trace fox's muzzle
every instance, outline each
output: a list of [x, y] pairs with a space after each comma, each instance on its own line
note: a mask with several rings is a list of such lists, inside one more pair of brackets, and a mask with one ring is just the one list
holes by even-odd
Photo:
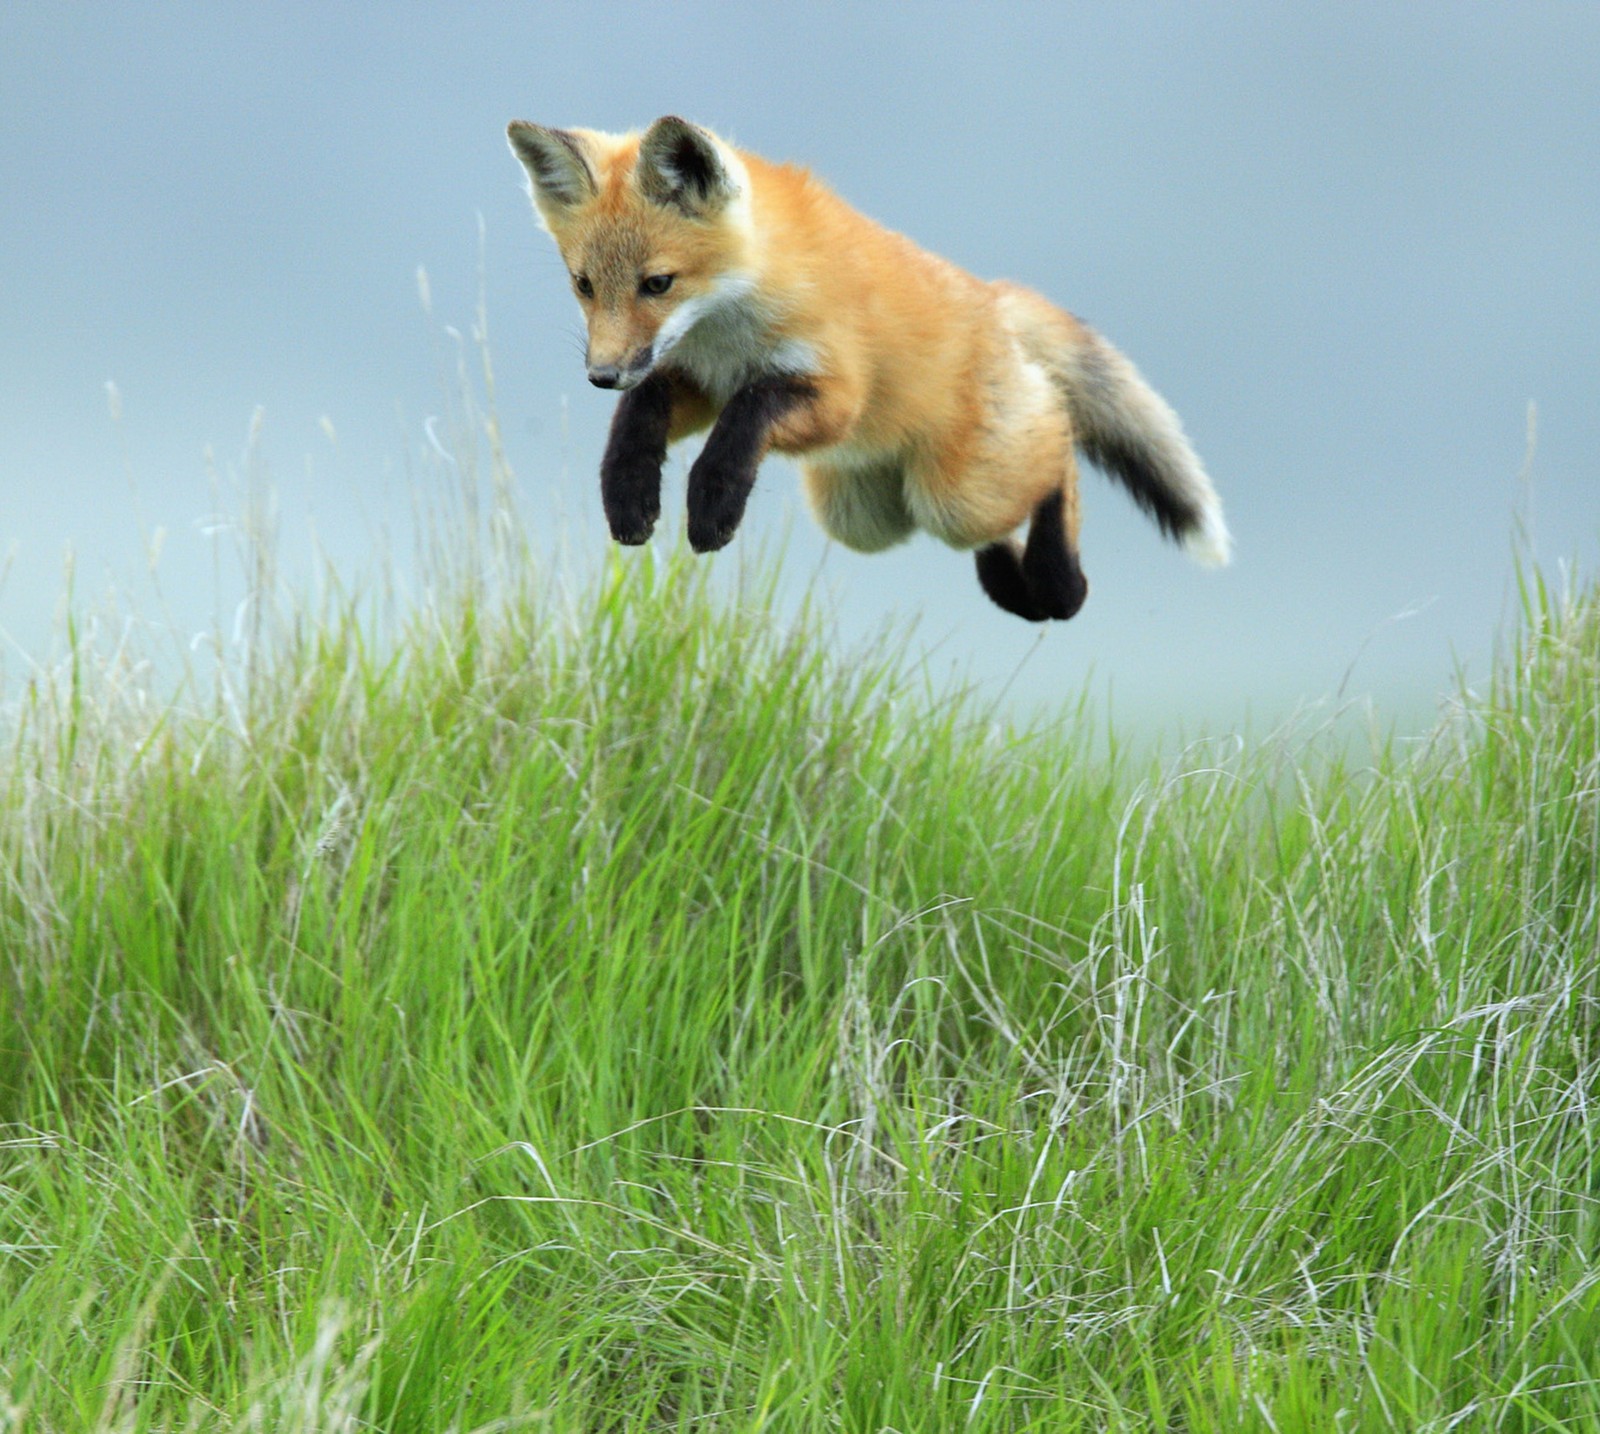
[[625, 365], [588, 363], [587, 377], [594, 386], [604, 389], [630, 389], [647, 377], [653, 366], [653, 346], [648, 346]]

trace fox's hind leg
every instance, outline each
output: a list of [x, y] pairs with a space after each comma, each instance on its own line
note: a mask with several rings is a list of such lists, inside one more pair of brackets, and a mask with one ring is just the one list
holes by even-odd
[[[985, 592], [1000, 608], [1030, 621], [1071, 618], [1083, 604], [1088, 588], [1077, 559], [1078, 510], [1077, 475], [1070, 421], [1043, 368], [1012, 353], [995, 358], [996, 371], [982, 387], [986, 402], [981, 422], [960, 441], [915, 462], [907, 469], [907, 504], [919, 526], [954, 547], [975, 549], [977, 576]], [[1010, 536], [1026, 520], [1030, 525], [1025, 545]]]
[[1078, 558], [1075, 534], [1076, 523], [1069, 520], [1067, 495], [1064, 489], [1057, 489], [1043, 500], [1035, 510], [1021, 562], [1022, 570], [1028, 586], [1044, 617], [1065, 620], [1075, 615], [1086, 600], [1088, 585]]
[[1065, 487], [1053, 490], [1035, 507], [1025, 547], [1012, 538], [980, 548], [975, 555], [979, 581], [987, 595], [1002, 609], [1030, 621], [1065, 620], [1075, 615], [1087, 597], [1088, 584], [1076, 554], [1076, 513], [1069, 510]]

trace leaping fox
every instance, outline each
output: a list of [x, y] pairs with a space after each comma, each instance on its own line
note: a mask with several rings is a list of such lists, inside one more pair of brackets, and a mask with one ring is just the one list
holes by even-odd
[[[1078, 555], [1079, 509], [1074, 447], [1122, 483], [1161, 528], [1205, 563], [1226, 564], [1231, 545], [1219, 498], [1173, 411], [1122, 354], [1072, 315], [1018, 284], [982, 281], [856, 212], [804, 169], [771, 163], [672, 115], [626, 135], [510, 123], [509, 143], [526, 170], [537, 215], [558, 246], [587, 322], [587, 376], [596, 386], [622, 391], [600, 470], [603, 503], [612, 536], [626, 545], [646, 542], [659, 515], [661, 469], [669, 442], [712, 428], [687, 480], [688, 538], [697, 553], [719, 550], [734, 536], [762, 459], [770, 449], [800, 457], [809, 505], [829, 535], [858, 552], [882, 551], [920, 529], [975, 556], [981, 587], [1002, 609], [1032, 621], [1073, 617], [1088, 592]], [[1025, 545], [1013, 534], [1029, 521]]]

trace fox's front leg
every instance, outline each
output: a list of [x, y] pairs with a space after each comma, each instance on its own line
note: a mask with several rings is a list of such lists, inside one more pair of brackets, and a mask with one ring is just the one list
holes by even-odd
[[817, 394], [814, 385], [803, 379], [785, 376], [760, 377], [735, 393], [724, 407], [688, 477], [688, 537], [693, 550], [702, 553], [716, 551], [728, 543], [741, 520], [760, 464], [772, 440], [774, 426], [795, 410], [811, 402]]
[[654, 374], [623, 394], [614, 414], [600, 470], [602, 501], [611, 533], [619, 543], [635, 545], [646, 543], [659, 516], [661, 478], [673, 408], [673, 390], [665, 375]]

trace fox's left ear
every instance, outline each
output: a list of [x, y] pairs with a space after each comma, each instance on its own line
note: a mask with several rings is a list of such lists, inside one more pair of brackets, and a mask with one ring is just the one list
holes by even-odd
[[573, 132], [547, 128], [524, 121], [513, 121], [507, 128], [508, 142], [529, 175], [532, 195], [541, 216], [547, 223], [560, 217], [563, 212], [594, 197], [597, 191], [594, 174], [584, 150], [582, 137]]
[[651, 125], [641, 140], [637, 171], [638, 184], [645, 197], [656, 203], [674, 207], [693, 217], [716, 213], [740, 193], [739, 179], [731, 170], [720, 144], [710, 133], [675, 116], [665, 116]]

